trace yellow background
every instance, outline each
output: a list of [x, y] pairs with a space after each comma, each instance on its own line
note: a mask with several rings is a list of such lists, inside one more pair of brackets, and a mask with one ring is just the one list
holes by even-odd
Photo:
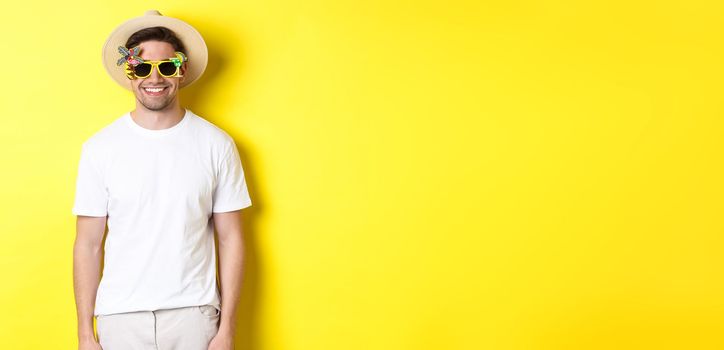
[[71, 213], [80, 144], [91, 135], [133, 107], [133, 96], [109, 79], [100, 62], [102, 43], [118, 24], [153, 8], [193, 24], [205, 36], [211, 53], [207, 75], [182, 93], [182, 104], [226, 130], [237, 140], [254, 205], [245, 211], [249, 255], [235, 348], [261, 350], [452, 349], [724, 349], [723, 223], [724, 193], [722, 98], [724, 42], [723, 6], [717, 1], [331, 1], [173, 1], [13, 2], [1, 11], [0, 161], [2, 165], [0, 239], [0, 349], [73, 349], [77, 347], [71, 261], [76, 219]]

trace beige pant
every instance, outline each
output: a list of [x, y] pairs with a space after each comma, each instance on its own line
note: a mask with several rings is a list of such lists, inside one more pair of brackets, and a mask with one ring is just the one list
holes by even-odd
[[103, 350], [207, 350], [209, 343], [218, 331], [220, 316], [220, 311], [211, 305], [202, 305], [187, 307], [149, 311], [143, 311], [102, 315], [96, 317], [98, 340]]

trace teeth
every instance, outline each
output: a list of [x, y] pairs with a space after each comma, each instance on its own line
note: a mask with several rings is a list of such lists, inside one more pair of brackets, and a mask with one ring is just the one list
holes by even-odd
[[159, 92], [163, 90], [165, 88], [145, 88], [146, 91], [151, 92]]

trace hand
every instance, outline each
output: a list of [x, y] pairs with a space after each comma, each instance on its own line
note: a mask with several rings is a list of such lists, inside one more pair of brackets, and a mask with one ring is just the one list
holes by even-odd
[[234, 342], [233, 335], [227, 332], [223, 332], [219, 331], [209, 343], [208, 350], [234, 350]]
[[102, 348], [98, 342], [94, 339], [90, 338], [85, 338], [87, 339], [80, 340], [79, 343], [79, 350], [102, 350]]

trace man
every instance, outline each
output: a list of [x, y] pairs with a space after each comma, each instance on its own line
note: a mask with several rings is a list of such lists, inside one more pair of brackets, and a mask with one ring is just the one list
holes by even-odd
[[[127, 350], [131, 349], [184, 350], [233, 349], [236, 310], [242, 277], [243, 249], [240, 210], [251, 205], [242, 167], [234, 141], [226, 132], [180, 105], [178, 91], [200, 77], [207, 64], [207, 49], [201, 35], [184, 21], [162, 15], [157, 11], [148, 11], [145, 15], [125, 22], [110, 35], [103, 48], [103, 60], [107, 71], [116, 82], [134, 93], [136, 107], [91, 136], [82, 146], [73, 212], [77, 217], [77, 236], [74, 248], [74, 276], [80, 349]], [[220, 294], [216, 279], [214, 229], [218, 232]], [[104, 269], [100, 278], [100, 259], [104, 247]], [[93, 316], [97, 323], [97, 341], [93, 329]], [[108, 229], [104, 246], [102, 242], [106, 230], [106, 218]]]

